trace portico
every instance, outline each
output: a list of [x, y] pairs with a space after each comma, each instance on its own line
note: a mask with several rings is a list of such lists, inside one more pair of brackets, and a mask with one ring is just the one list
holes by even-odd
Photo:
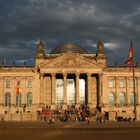
[[[99, 78], [99, 74], [85, 73], [75, 72], [70, 72], [66, 71], [68, 72], [58, 73], [47, 73], [43, 74], [43, 78], [41, 78], [45, 80], [41, 81], [43, 82], [41, 85], [42, 96], [44, 96], [43, 104], [49, 106], [53, 109], [57, 108], [61, 108], [65, 109], [71, 106], [79, 107], [81, 105], [87, 105], [90, 107], [98, 107], [100, 104], [101, 93], [99, 94], [101, 84]], [[51, 96], [49, 96], [51, 101], [51, 102], [48, 103], [47, 100], [49, 99], [45, 99], [45, 97], [48, 93], [46, 90], [48, 90], [49, 87], [51, 87], [51, 89], [49, 93]], [[45, 79], [50, 79], [49, 80], [49, 84], [48, 85]]]

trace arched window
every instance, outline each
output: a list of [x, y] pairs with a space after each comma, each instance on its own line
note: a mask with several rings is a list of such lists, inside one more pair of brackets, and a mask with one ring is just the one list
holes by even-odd
[[17, 96], [16, 94], [16, 106], [21, 106], [21, 94], [20, 92]]
[[11, 95], [8, 91], [5, 95], [5, 106], [10, 106], [11, 102]]
[[134, 93], [130, 93], [130, 105], [133, 106], [134, 104]]
[[125, 106], [125, 94], [124, 93], [120, 93], [120, 106]]
[[109, 107], [110, 106], [114, 106], [115, 104], [115, 98], [113, 93], [109, 93], [108, 96]]
[[29, 92], [27, 94], [27, 106], [31, 106], [32, 104], [32, 94], [33, 93]]

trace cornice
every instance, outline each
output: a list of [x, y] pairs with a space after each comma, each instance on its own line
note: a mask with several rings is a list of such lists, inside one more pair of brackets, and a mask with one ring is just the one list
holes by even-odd
[[[122, 73], [123, 71], [123, 73], [127, 72], [128, 73], [132, 72], [132, 69], [130, 72], [130, 68], [126, 67], [106, 67], [102, 70], [105, 72], [115, 72]], [[135, 69], [135, 73], [140, 72], [140, 68], [135, 68], [134, 71]]]

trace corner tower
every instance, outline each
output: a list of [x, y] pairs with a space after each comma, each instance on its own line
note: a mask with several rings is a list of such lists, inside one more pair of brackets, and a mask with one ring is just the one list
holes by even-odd
[[41, 63], [45, 58], [44, 45], [44, 44], [41, 40], [37, 45], [37, 50], [35, 58], [35, 65], [37, 65]]
[[106, 63], [106, 57], [104, 53], [104, 46], [103, 42], [99, 40], [99, 42], [97, 44], [97, 49], [96, 58], [97, 62], [104, 65], [104, 66], [108, 65]]

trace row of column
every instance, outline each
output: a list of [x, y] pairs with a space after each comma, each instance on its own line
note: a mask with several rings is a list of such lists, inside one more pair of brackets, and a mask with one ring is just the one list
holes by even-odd
[[[90, 90], [91, 86], [90, 88], [91, 84], [91, 80], [90, 82], [91, 78], [91, 74], [87, 74], [87, 86], [88, 84], [87, 89], [87, 96], [86, 100], [87, 98], [87, 103], [88, 105], [91, 104], [91, 97]], [[64, 73], [63, 76], [64, 86], [64, 90], [63, 101], [64, 105], [67, 105], [67, 75], [69, 74]], [[52, 94], [51, 98], [52, 96], [51, 100], [51, 104], [54, 105], [55, 105], [55, 85], [56, 81], [55, 83], [56, 79], [56, 74], [51, 74], [52, 78]], [[76, 105], [80, 105], [79, 92], [79, 83], [80, 73], [76, 74], [76, 89], [75, 87], [76, 93]]]

